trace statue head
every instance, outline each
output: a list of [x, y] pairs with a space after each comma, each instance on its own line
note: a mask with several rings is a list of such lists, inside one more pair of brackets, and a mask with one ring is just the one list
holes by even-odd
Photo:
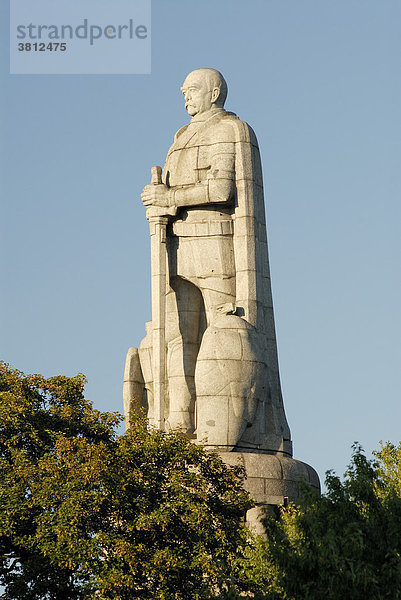
[[215, 69], [207, 68], [202, 68], [195, 70], [188, 74], [181, 88], [183, 94], [185, 99], [185, 107], [188, 113], [191, 117], [215, 107], [223, 108], [227, 93], [227, 85], [221, 73]]

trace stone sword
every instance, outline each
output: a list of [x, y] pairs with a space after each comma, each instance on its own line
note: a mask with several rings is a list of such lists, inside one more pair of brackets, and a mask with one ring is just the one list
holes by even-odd
[[[164, 407], [165, 403], [165, 346], [166, 282], [167, 262], [166, 239], [166, 228], [168, 221], [165, 208], [163, 208], [163, 216], [155, 214], [154, 208], [148, 217], [150, 229], [151, 251], [151, 287], [152, 309], [152, 344], [153, 348], [152, 357], [154, 412], [154, 425], [161, 430], [165, 429]], [[151, 184], [156, 185], [162, 184], [161, 174], [162, 170], [160, 166], [153, 166], [151, 170]]]

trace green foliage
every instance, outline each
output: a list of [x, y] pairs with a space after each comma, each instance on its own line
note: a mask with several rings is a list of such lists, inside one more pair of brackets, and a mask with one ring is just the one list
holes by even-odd
[[382, 444], [381, 450], [372, 452], [377, 459], [375, 465], [378, 469], [379, 481], [377, 488], [378, 493], [383, 496], [392, 493], [396, 494], [401, 499], [401, 443], [399, 443], [398, 447], [388, 442], [386, 444]]
[[85, 378], [81, 375], [71, 378], [61, 376], [44, 379], [41, 375], [26, 376], [1, 362], [0, 367], [0, 581], [6, 589], [3, 599], [18, 600], [23, 599], [60, 600], [82, 598], [82, 587], [93, 577], [83, 558], [93, 552], [99, 552], [96, 536], [98, 521], [105, 511], [104, 492], [99, 485], [99, 475], [107, 470], [107, 461], [112, 457], [111, 450], [115, 442], [114, 429], [120, 418], [115, 415], [95, 411], [82, 395]]
[[226, 467], [219, 457], [193, 444], [180, 434], [149, 431], [144, 419], [134, 419], [128, 433], [118, 438], [114, 429], [121, 418], [115, 414], [97, 412], [83, 396], [84, 378], [26, 376], [1, 363], [0, 377], [0, 583], [5, 587], [4, 600], [140, 599], [172, 600], [220, 598], [234, 598], [249, 587], [237, 566], [238, 559], [244, 556], [249, 545], [243, 517], [252, 504], [241, 485], [242, 469]]
[[244, 473], [239, 467], [229, 469], [218, 456], [190, 442], [183, 434], [148, 430], [145, 419], [135, 418], [128, 433], [118, 438], [115, 431], [120, 415], [96, 411], [83, 395], [84, 378], [25, 376], [0, 362], [0, 584], [4, 586], [3, 600], [206, 600], [215, 598], [221, 600], [336, 600], [341, 597], [356, 600], [401, 600], [401, 447], [386, 443], [370, 462], [357, 445], [344, 481], [329, 471], [326, 476], [327, 494], [321, 497], [305, 485], [301, 505], [282, 508], [280, 521], [270, 514], [266, 518], [267, 539], [252, 539], [244, 526], [244, 514], [253, 505], [241, 484]]
[[360, 447], [355, 445], [351, 464], [343, 482], [331, 472], [326, 473], [327, 495], [320, 496], [305, 486], [302, 504], [282, 509], [280, 522], [271, 517], [266, 518], [267, 541], [260, 541], [258, 546], [252, 553], [252, 560], [247, 566], [263, 591], [264, 600], [337, 600], [341, 598], [351, 598], [355, 600], [396, 600], [401, 598], [401, 498], [399, 493], [400, 479], [400, 452], [390, 445], [385, 445], [376, 455], [380, 462], [373, 463], [367, 459]]
[[[214, 598], [216, 591], [230, 587], [234, 574], [233, 568], [236, 557], [243, 552], [247, 544], [247, 536], [243, 523], [243, 516], [251, 504], [248, 496], [241, 487], [241, 468], [228, 469], [217, 455], [205, 452], [202, 447], [194, 445], [179, 433], [166, 434], [159, 431], [149, 432], [144, 421], [132, 422], [129, 432], [119, 440], [115, 469], [110, 469], [108, 487], [113, 493], [112, 498], [115, 520], [111, 525], [109, 534], [101, 538], [108, 558], [99, 577], [104, 584], [104, 598], [142, 598], [179, 599]], [[131, 591], [124, 597], [124, 589]]]

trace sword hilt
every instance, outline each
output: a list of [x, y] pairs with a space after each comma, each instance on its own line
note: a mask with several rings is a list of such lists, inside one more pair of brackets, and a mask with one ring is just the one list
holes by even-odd
[[162, 168], [159, 166], [153, 166], [151, 169], [151, 184], [156, 185], [162, 184]]

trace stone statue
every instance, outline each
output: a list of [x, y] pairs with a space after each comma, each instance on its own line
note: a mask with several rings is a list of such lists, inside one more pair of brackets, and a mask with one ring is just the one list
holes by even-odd
[[151, 183], [144, 188], [142, 197], [150, 227], [152, 282], [152, 321], [146, 324], [146, 336], [137, 348], [130, 348], [127, 355], [124, 377], [124, 409], [128, 427], [131, 411], [146, 410], [150, 424], [162, 429], [181, 429], [195, 441], [218, 450], [226, 464], [242, 464], [247, 475], [244, 485], [257, 504], [247, 514], [247, 523], [256, 533], [264, 533], [260, 521], [264, 507], [295, 501], [299, 498], [298, 484], [300, 477], [316, 490], [320, 489], [319, 478], [312, 467], [292, 458], [292, 446], [281, 393], [268, 259], [261, 164], [257, 140], [251, 128], [234, 114], [223, 109], [228, 89], [223, 76], [215, 69], [197, 69], [187, 76], [181, 88], [191, 121], [177, 132], [163, 168], [151, 168]]
[[163, 314], [162, 323], [163, 350], [158, 350], [163, 366], [163, 395], [162, 420], [154, 418], [158, 410], [154, 404], [154, 357], [155, 323], [147, 323], [147, 335], [137, 350], [131, 347], [127, 357], [124, 390], [126, 413], [141, 406], [146, 406], [150, 421], [162, 427], [182, 429], [197, 440], [222, 450], [276, 452], [291, 456], [290, 433], [284, 411], [280, 385], [268, 259], [261, 164], [257, 140], [251, 128], [234, 114], [223, 109], [228, 90], [223, 75], [213, 69], [197, 69], [187, 76], [181, 88], [191, 121], [177, 132], [168, 152], [161, 179], [156, 179], [143, 189], [142, 198], [151, 227], [158, 219], [165, 228], [166, 240], [160, 238], [159, 245], [167, 255], [161, 297]]

